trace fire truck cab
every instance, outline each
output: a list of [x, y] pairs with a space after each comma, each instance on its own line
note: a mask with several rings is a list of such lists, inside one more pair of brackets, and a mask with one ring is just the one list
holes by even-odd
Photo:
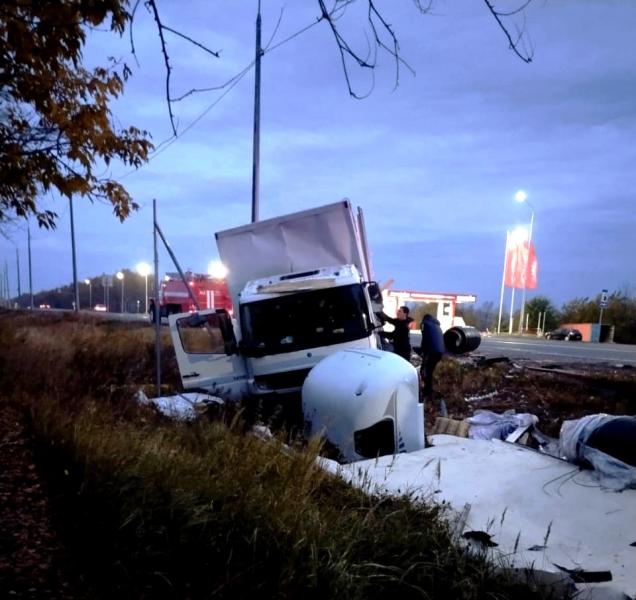
[[[232, 314], [232, 304], [226, 281], [206, 274], [199, 274], [188, 271], [184, 273], [186, 281], [197, 300], [201, 310], [208, 309], [224, 309]], [[191, 312], [198, 310], [178, 273], [167, 273], [160, 285], [160, 308], [162, 317], [166, 317], [172, 314]]]

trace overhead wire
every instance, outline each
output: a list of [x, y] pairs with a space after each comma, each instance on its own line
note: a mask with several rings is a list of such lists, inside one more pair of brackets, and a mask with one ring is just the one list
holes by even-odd
[[[137, 172], [162, 153], [177, 141], [205, 117], [242, 79], [254, 66], [256, 61], [252, 60], [247, 66], [230, 79], [224, 84], [220, 88], [226, 87], [223, 93], [209, 105], [190, 123], [177, 135], [168, 138], [159, 144], [159, 146], [150, 154], [146, 163], [137, 168], [133, 169], [114, 179], [122, 180]], [[263, 55], [267, 54], [289, 42], [316, 25], [323, 19], [319, 16], [315, 21], [299, 30], [273, 46], [270, 45], [274, 36], [263, 50]]]

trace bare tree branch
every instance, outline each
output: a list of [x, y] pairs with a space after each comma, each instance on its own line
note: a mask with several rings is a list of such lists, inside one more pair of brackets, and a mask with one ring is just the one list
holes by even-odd
[[196, 41], [190, 37], [170, 27], [163, 25], [162, 28], [182, 38], [205, 51], [206, 52], [218, 58], [220, 57], [220, 51], [214, 51], [208, 48], [204, 45]]
[[509, 41], [509, 46], [520, 59], [527, 63], [532, 62], [533, 56], [533, 50], [530, 48], [522, 52], [519, 47], [520, 41], [524, 38], [525, 32], [525, 28], [518, 31], [518, 35], [516, 40], [513, 39], [508, 28], [503, 22], [502, 18], [522, 13], [532, 0], [527, 0], [515, 10], [505, 13], [497, 11], [492, 0], [483, 0], [488, 9]]
[[141, 0], [136, 0], [130, 17], [129, 34], [130, 43], [131, 47], [131, 53], [133, 56], [138, 67], [139, 67], [139, 62], [137, 58], [134, 42], [134, 38], [133, 29], [134, 19], [136, 12]]
[[146, 5], [152, 9], [157, 26], [161, 44], [162, 52], [166, 69], [166, 96], [171, 126], [175, 137], [177, 134], [171, 102], [170, 93], [170, 87], [171, 67], [169, 62], [169, 58], [163, 33], [163, 26], [154, 0], [146, 0]]

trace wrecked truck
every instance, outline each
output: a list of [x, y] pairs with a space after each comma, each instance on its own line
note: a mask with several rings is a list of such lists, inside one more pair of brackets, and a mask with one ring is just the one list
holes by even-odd
[[377, 329], [381, 326], [374, 314], [381, 309], [381, 291], [371, 278], [362, 211], [355, 213], [349, 201], [343, 201], [215, 233], [220, 259], [228, 270], [227, 280], [235, 315], [223, 309], [206, 310], [193, 314], [170, 315], [169, 323], [183, 386], [186, 390], [204, 390], [225, 399], [238, 400], [244, 397], [299, 392], [308, 373], [323, 358], [336, 351], [352, 348], [369, 349], [382, 348]]

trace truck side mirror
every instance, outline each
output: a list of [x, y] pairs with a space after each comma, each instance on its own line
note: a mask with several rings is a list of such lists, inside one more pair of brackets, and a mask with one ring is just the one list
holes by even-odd
[[380, 288], [377, 282], [367, 282], [367, 288], [369, 295], [371, 301], [375, 303], [382, 303], [382, 296]]

